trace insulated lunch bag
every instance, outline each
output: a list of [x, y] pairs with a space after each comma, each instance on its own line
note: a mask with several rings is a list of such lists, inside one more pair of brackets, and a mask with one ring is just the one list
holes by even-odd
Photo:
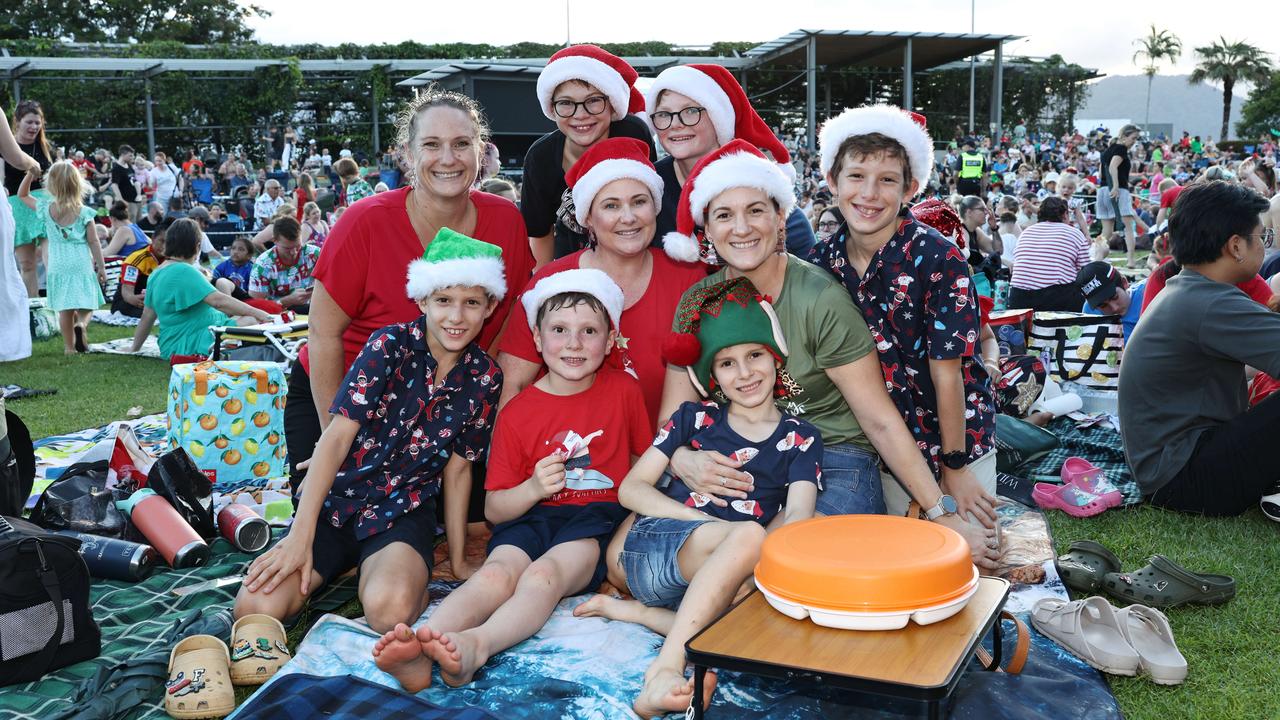
[[267, 362], [208, 362], [176, 365], [171, 371], [167, 416], [170, 447], [185, 449], [197, 466], [215, 483], [239, 482], [285, 476], [284, 412], [287, 384], [281, 364]]
[[99, 656], [101, 646], [100, 631], [93, 617], [89, 603], [90, 578], [86, 564], [78, 552], [80, 541], [74, 538], [53, 534], [22, 520], [0, 516], [0, 686], [37, 680], [50, 671]]

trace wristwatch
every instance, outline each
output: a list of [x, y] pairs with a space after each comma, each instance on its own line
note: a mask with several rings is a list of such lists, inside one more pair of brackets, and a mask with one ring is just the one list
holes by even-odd
[[926, 510], [926, 518], [931, 521], [948, 514], [954, 514], [959, 510], [956, 501], [951, 495], [943, 494], [935, 506]]
[[967, 453], [962, 450], [958, 450], [941, 454], [940, 458], [943, 465], [948, 469], [957, 470], [965, 467], [968, 463], [969, 459]]

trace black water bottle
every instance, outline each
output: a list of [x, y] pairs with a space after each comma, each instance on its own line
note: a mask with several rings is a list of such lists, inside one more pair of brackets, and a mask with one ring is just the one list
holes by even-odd
[[72, 531], [62, 530], [57, 533], [81, 540], [79, 552], [87, 565], [90, 575], [96, 578], [136, 582], [148, 578], [160, 561], [158, 553], [149, 545]]

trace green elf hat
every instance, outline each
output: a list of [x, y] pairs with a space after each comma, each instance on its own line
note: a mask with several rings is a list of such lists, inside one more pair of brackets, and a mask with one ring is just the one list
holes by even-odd
[[501, 247], [471, 238], [446, 227], [440, 229], [421, 258], [413, 261], [408, 267], [407, 293], [410, 299], [417, 301], [424, 299], [440, 288], [458, 286], [480, 286], [499, 301], [505, 297], [507, 286], [505, 281]]
[[746, 343], [759, 343], [770, 349], [780, 364], [789, 352], [770, 298], [761, 295], [747, 278], [736, 278], [692, 290], [683, 297], [676, 311], [676, 328], [663, 343], [662, 356], [667, 363], [686, 367], [694, 387], [705, 398], [715, 386], [710, 367], [715, 356], [723, 348]]

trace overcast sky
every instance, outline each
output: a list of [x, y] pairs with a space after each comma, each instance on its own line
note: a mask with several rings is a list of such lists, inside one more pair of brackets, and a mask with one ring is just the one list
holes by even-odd
[[[885, 3], [862, 0], [797, 0], [762, 2], [751, 0], [662, 0], [650, 3], [569, 0], [568, 37], [574, 42], [617, 42], [659, 40], [676, 44], [703, 45], [718, 41], [767, 41], [798, 29], [966, 32], [970, 30], [970, 3], [963, 0], [894, 0]], [[1138, 74], [1133, 61], [1134, 39], [1147, 33], [1153, 14], [1138, 8], [1159, 9], [1158, 28], [1172, 30], [1183, 42], [1184, 54], [1176, 66], [1163, 66], [1161, 74], [1188, 74], [1195, 65], [1194, 47], [1209, 44], [1223, 33], [1229, 41], [1245, 40], [1273, 54], [1280, 53], [1280, 33], [1276, 33], [1263, 0], [1215, 0], [1211, 3], [1173, 0], [1152, 4], [1096, 1], [1035, 3], [1024, 0], [976, 0], [976, 33], [1024, 36], [1006, 47], [1006, 55], [1061, 55], [1067, 60], [1111, 74]], [[365, 3], [348, 0], [257, 0], [274, 12], [270, 18], [253, 22], [260, 40], [273, 43], [393, 43], [411, 39], [423, 43], [471, 42], [504, 45], [522, 41], [562, 43], [566, 40], [566, 0], [375, 0]]]

